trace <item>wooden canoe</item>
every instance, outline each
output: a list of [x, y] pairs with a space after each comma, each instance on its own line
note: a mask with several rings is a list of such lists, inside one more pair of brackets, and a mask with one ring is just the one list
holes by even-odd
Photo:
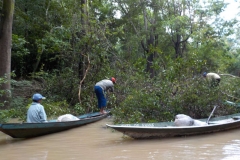
[[[208, 125], [202, 126], [183, 126], [179, 127], [175, 126], [173, 122], [148, 123], [130, 124], [124, 124], [112, 125], [106, 124], [106, 126], [123, 133], [123, 134], [133, 138], [136, 139], [141, 139], [162, 138], [172, 137], [183, 136], [187, 136], [203, 134], [211, 133], [229, 130], [232, 129], [240, 128], [240, 113], [236, 114], [224, 116], [213, 118], [208, 123]], [[208, 120], [206, 119], [201, 119], [201, 121], [205, 122]]]
[[101, 114], [98, 112], [93, 112], [95, 113], [90, 113], [79, 116], [77, 117], [81, 120], [62, 122], [57, 122], [56, 120], [52, 120], [48, 122], [44, 123], [10, 123], [0, 124], [0, 131], [14, 138], [28, 138], [40, 136], [54, 133], [70, 129], [84, 125], [98, 121], [108, 116], [110, 112], [108, 112], [105, 114]]

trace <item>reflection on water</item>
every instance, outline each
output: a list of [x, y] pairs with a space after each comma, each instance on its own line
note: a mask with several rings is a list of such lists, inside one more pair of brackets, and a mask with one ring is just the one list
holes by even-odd
[[125, 136], [121, 133], [105, 127], [106, 123], [111, 124], [111, 118], [107, 118], [98, 122], [70, 130], [58, 133], [30, 139], [14, 139], [0, 132], [0, 146], [1, 160], [7, 160], [11, 159], [16, 160], [67, 160], [77, 159], [88, 160], [88, 159], [95, 160], [101, 159], [108, 160], [126, 160], [130, 159], [137, 160], [157, 160], [161, 159], [174, 160], [190, 160], [194, 159], [205, 160], [236, 160], [240, 159], [240, 135], [239, 137], [240, 129], [226, 132], [212, 134], [187, 137], [181, 137], [165, 139], [143, 140], [135, 140]]
[[224, 145], [223, 148], [223, 154], [226, 156], [221, 160], [228, 160], [232, 159], [239, 160], [240, 158], [240, 152], [239, 154], [240, 148], [240, 140], [231, 140], [229, 143], [229, 144]]

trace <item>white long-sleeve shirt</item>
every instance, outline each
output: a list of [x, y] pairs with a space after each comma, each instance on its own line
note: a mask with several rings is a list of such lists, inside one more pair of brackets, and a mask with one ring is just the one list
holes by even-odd
[[27, 122], [30, 123], [40, 123], [47, 122], [47, 118], [44, 108], [40, 103], [34, 102], [33, 102], [29, 108], [27, 114]]
[[207, 73], [206, 78], [209, 80], [213, 80], [220, 79], [220, 76], [218, 74], [214, 73]]

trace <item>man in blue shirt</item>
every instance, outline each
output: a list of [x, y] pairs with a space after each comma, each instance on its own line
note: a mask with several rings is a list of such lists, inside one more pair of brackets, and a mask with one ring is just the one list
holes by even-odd
[[40, 123], [47, 122], [47, 117], [43, 106], [40, 104], [42, 99], [47, 99], [41, 95], [42, 94], [37, 93], [33, 95], [32, 99], [33, 101], [31, 105], [28, 110], [27, 115], [27, 122], [30, 123]]

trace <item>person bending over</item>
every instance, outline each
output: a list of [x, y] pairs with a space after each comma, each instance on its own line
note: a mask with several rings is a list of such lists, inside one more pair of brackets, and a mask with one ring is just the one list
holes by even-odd
[[98, 108], [100, 109], [100, 113], [103, 114], [104, 114], [107, 112], [104, 110], [107, 105], [107, 102], [106, 93], [109, 89], [110, 92], [114, 92], [114, 84], [116, 83], [116, 79], [113, 77], [109, 78], [111, 79], [105, 79], [100, 81], [96, 83], [94, 87], [94, 91], [98, 100]]
[[211, 86], [218, 86], [221, 80], [220, 76], [219, 75], [215, 73], [210, 73], [212, 72], [208, 73], [204, 72], [203, 75], [203, 77], [207, 79], [211, 84]]

